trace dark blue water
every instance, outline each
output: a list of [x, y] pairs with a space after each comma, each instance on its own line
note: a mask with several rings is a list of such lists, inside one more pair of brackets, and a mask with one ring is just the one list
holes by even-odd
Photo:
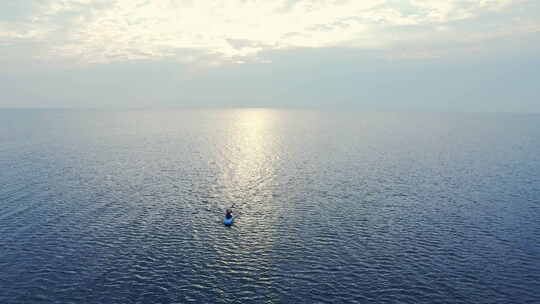
[[[338, 112], [249, 109], [242, 110], [132, 111], [0, 110], [0, 303], [439, 303], [540, 303], [540, 115], [485, 114], [437, 114]], [[236, 222], [230, 229], [222, 225], [224, 210], [235, 203]]]

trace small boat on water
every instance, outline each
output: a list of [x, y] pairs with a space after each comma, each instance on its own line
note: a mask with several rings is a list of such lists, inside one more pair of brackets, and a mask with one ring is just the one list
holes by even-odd
[[234, 218], [232, 217], [228, 218], [225, 218], [224, 221], [223, 220], [225, 226], [231, 226], [233, 224]]
[[233, 206], [232, 206], [226, 210], [225, 215], [224, 224], [225, 226], [229, 226], [233, 224], [234, 219], [233, 218], [233, 213], [232, 208], [234, 207], [234, 203]]

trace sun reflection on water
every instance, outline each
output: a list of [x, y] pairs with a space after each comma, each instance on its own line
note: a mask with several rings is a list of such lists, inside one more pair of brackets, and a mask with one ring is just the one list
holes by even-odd
[[223, 151], [224, 157], [227, 161], [227, 166], [224, 171], [223, 181], [229, 190], [229, 196], [234, 199], [239, 200], [243, 200], [247, 198], [254, 199], [258, 199], [260, 195], [259, 191], [263, 190], [265, 184], [272, 178], [275, 169], [274, 166], [277, 155], [278, 144], [277, 123], [279, 116], [279, 111], [264, 109], [246, 109], [244, 110], [235, 110], [232, 116], [232, 119]]
[[[221, 176], [220, 181], [225, 206], [234, 204], [237, 220], [231, 230], [226, 230], [224, 236], [233, 247], [225, 248], [216, 248], [222, 261], [245, 258], [249, 256], [254, 264], [263, 265], [273, 263], [267, 258], [267, 254], [274, 245], [275, 235], [275, 222], [279, 220], [280, 207], [274, 198], [274, 190], [277, 184], [276, 175], [279, 168], [279, 155], [281, 150], [280, 135], [280, 121], [282, 113], [278, 110], [260, 109], [243, 109], [229, 112], [226, 136], [222, 141], [223, 145], [219, 148], [221, 157]], [[260, 254], [253, 255], [254, 251]]]

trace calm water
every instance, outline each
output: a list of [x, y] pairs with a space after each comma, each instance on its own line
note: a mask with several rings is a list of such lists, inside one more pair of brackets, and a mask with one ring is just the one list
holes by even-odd
[[[540, 303], [540, 115], [482, 114], [345, 113], [310, 111], [248, 109], [242, 110], [158, 111], [109, 111], [1, 110], [0, 120], [0, 303], [446, 303]], [[224, 209], [235, 204], [236, 223], [229, 229], [222, 225]]]

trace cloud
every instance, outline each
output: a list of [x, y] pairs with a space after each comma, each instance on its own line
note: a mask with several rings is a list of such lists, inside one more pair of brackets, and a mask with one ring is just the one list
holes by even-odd
[[[137, 0], [49, 0], [45, 1], [21, 2], [25, 5], [0, 4], [0, 11], [5, 11], [0, 17], [0, 45], [17, 43], [23, 39], [41, 43], [40, 51], [33, 56], [42, 60], [61, 60], [79, 64], [107, 63], [120, 61], [164, 59], [187, 63], [214, 65], [229, 62], [257, 61], [259, 55], [264, 51], [304, 48], [350, 47], [368, 49], [386, 49], [394, 47], [397, 43], [414, 41], [427, 45], [442, 38], [452, 41], [491, 39], [494, 28], [499, 35], [510, 35], [516, 31], [535, 31], [539, 22], [535, 22], [538, 16], [530, 15], [519, 21], [513, 19], [516, 14], [512, 8], [524, 4], [538, 8], [532, 1], [494, 0], [414, 0], [407, 1], [387, 0], [283, 0], [279, 1], [245, 0], [194, 1], [186, 0], [155, 1]], [[498, 25], [488, 29], [483, 24], [498, 21]], [[7, 11], [22, 18], [9, 18]]]

